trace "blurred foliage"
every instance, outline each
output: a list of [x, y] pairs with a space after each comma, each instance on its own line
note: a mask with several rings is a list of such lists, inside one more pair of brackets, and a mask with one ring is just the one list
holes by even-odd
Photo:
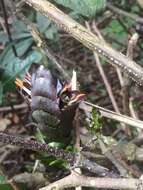
[[[0, 86], [0, 104], [2, 104], [6, 92], [9, 92], [15, 90], [15, 88], [14, 81], [16, 77], [18, 77], [22, 78], [29, 69], [32, 63], [40, 63], [41, 60], [42, 62], [42, 54], [32, 49], [33, 42], [34, 42], [30, 32], [27, 28], [27, 26], [21, 21], [17, 19], [16, 19], [12, 22], [10, 27], [14, 45], [18, 54], [18, 58], [17, 56], [16, 58], [12, 50], [12, 45], [13, 44], [9, 43], [7, 34], [2, 30], [0, 32], [0, 43], [4, 45], [5, 47], [3, 51], [0, 55], [0, 74], [1, 72], [0, 79], [1, 79]], [[106, 0], [82, 0], [84, 1], [76, 0], [78, 1], [70, 0], [55, 0], [55, 2], [61, 5], [66, 8], [70, 8], [72, 13], [73, 16], [74, 14], [77, 18], [80, 16], [86, 17], [90, 18], [93, 17], [98, 13], [103, 11], [106, 5]], [[33, 14], [31, 11], [28, 15], [28, 16], [31, 21], [32, 18], [32, 22], [35, 22], [40, 32], [44, 35], [46, 39], [52, 42], [52, 44], [58, 44], [59, 42], [59, 37], [58, 30], [57, 26], [44, 16], [39, 13]]]
[[[0, 190], [13, 190], [13, 185], [12, 187], [11, 183], [8, 183], [6, 177], [4, 175], [0, 175]], [[26, 188], [25, 184], [16, 184], [19, 189], [20, 187], [20, 190], [27, 190], [27, 186]]]
[[[15, 56], [12, 50], [12, 44], [8, 41], [8, 37], [6, 33], [1, 26], [0, 31], [0, 43], [2, 48], [0, 56], [0, 104], [2, 104], [4, 99], [7, 92], [15, 91], [15, 86], [14, 81], [16, 77], [22, 78], [29, 69], [33, 63], [43, 64], [43, 55], [33, 46], [36, 46], [30, 32], [25, 24], [21, 21], [15, 18], [10, 24], [10, 28], [13, 40], [14, 45], [18, 54], [18, 57]], [[91, 20], [95, 18], [98, 22], [105, 16], [106, 8], [106, 0], [55, 0], [51, 2], [53, 2], [75, 19], [76, 19], [83, 24], [85, 20]], [[115, 48], [121, 50], [123, 47], [126, 51], [127, 46], [127, 42], [129, 38], [129, 30], [132, 34], [132, 29], [134, 30], [136, 22], [131, 19], [127, 17], [120, 17], [112, 16], [109, 21], [101, 26], [100, 30], [107, 41]], [[40, 32], [43, 34], [48, 44], [54, 48], [59, 48], [60, 40], [59, 32], [57, 26], [46, 17], [35, 11], [31, 9], [25, 10], [24, 6], [21, 11], [26, 12], [26, 16], [31, 22], [35, 23]], [[128, 12], [132, 13], [141, 14], [139, 6], [135, 2], [131, 4], [126, 0], [120, 0], [116, 1], [110, 1], [115, 5]], [[59, 167], [63, 166], [66, 168], [66, 163], [62, 160], [58, 160], [45, 154], [41, 154], [39, 155], [41, 162], [51, 167]], [[92, 111], [90, 127], [91, 130], [94, 134], [100, 132], [102, 125], [100, 116], [95, 108]], [[0, 176], [0, 190], [3, 189], [7, 190], [12, 189], [10, 185], [6, 182], [5, 176]], [[106, 91], [104, 90], [104, 86], [101, 82], [101, 84], [96, 86], [96, 90], [101, 92], [102, 95], [106, 95]], [[40, 142], [44, 142], [44, 136], [38, 130], [35, 135], [36, 139], [40, 141]], [[52, 143], [51, 142], [51, 146], [61, 148], [62, 144]], [[27, 165], [27, 170], [32, 171], [33, 166]], [[73, 147], [69, 145], [68, 149], [73, 151]], [[93, 102], [96, 97], [92, 95], [91, 99]], [[107, 63], [104, 58], [101, 63], [105, 64]], [[141, 40], [140, 45], [143, 49], [143, 43]], [[140, 105], [135, 104], [137, 105], [133, 105], [138, 108]], [[143, 59], [141, 56], [140, 61], [141, 63]], [[20, 190], [25, 188], [19, 188]], [[85, 52], [81, 50], [81, 52]]]
[[57, 3], [72, 10], [72, 14], [75, 15], [82, 15], [82, 16], [90, 18], [95, 16], [98, 12], [99, 13], [105, 9], [106, 5], [106, 0], [79, 0], [73, 1], [75, 0], [53, 0]]

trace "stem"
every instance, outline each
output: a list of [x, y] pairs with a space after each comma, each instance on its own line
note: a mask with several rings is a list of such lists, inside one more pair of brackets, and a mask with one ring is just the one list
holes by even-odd
[[124, 72], [128, 73], [130, 77], [140, 85], [143, 85], [143, 68], [130, 59], [126, 56], [113, 49], [110, 45], [108, 45], [100, 40], [98, 37], [81, 25], [65, 14], [56, 7], [53, 4], [46, 0], [25, 0], [25, 2], [44, 15], [48, 17], [54, 22], [62, 29], [68, 33], [83, 44], [88, 48], [93, 51], [96, 51], [99, 55], [103, 56], [109, 60], [114, 66], [117, 66], [121, 68]]

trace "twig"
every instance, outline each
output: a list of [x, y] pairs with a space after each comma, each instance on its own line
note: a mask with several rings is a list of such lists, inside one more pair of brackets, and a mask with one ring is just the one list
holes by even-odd
[[107, 7], [112, 11], [117, 14], [121, 15], [126, 16], [134, 20], [139, 23], [143, 23], [143, 18], [140, 17], [135, 14], [132, 14], [127, 12], [112, 5], [108, 3], [107, 2]]
[[138, 3], [143, 10], [143, 0], [137, 0]]
[[86, 101], [84, 101], [84, 102], [80, 104], [80, 108], [88, 112], [91, 112], [93, 107], [94, 107], [100, 112], [101, 116], [111, 119], [121, 122], [122, 122], [129, 125], [130, 127], [133, 126], [138, 128], [143, 129], [143, 121], [132, 118], [121, 114], [119, 114], [110, 110], [104, 108], [99, 106]]
[[[130, 115], [129, 101], [130, 95], [129, 96], [130, 88], [130, 80], [127, 74], [125, 73], [123, 73], [123, 83], [121, 87], [122, 87], [122, 91], [123, 101], [122, 100], [123, 106], [123, 113], [127, 115]], [[137, 33], [135, 33], [135, 35], [134, 33], [129, 41], [127, 51], [127, 56], [131, 59], [133, 59], [133, 52], [135, 47], [137, 43], [138, 37], [139, 37]], [[126, 128], [126, 129], [129, 135], [130, 134], [131, 136], [131, 133], [127, 125]]]
[[74, 128], [75, 136], [74, 134], [75, 138], [74, 146], [79, 152], [80, 150], [80, 131], [79, 116], [79, 108], [77, 108], [76, 111], [74, 119]]
[[65, 81], [69, 82], [70, 81], [70, 77], [69, 76], [64, 70], [58, 61], [55, 57], [53, 53], [49, 48], [47, 44], [47, 43], [42, 35], [39, 31], [37, 27], [26, 18], [21, 12], [17, 11], [16, 11], [19, 7], [16, 8], [13, 3], [13, 10], [19, 19], [21, 19], [26, 25], [28, 29], [31, 33], [31, 36], [32, 34], [34, 40], [37, 44], [38, 47], [41, 48], [42, 51], [45, 55], [47, 57], [50, 59], [56, 68], [61, 74], [65, 80]]
[[142, 190], [143, 188], [143, 180], [140, 179], [130, 178], [131, 179], [123, 178], [116, 179], [112, 178], [105, 178], [87, 177], [83, 176], [78, 174], [74, 172], [72, 172], [71, 175], [68, 176], [60, 180], [53, 183], [46, 187], [41, 188], [38, 190], [46, 190], [57, 189], [61, 189], [80, 186], [86, 187], [90, 187], [108, 189], [125, 189]]
[[[95, 52], [93, 52], [95, 60], [96, 60], [96, 65], [98, 69], [104, 83], [110, 99], [112, 103], [114, 110], [118, 113], [120, 113], [119, 109], [113, 94], [111, 86], [102, 67], [98, 54]], [[95, 28], [97, 32], [98, 31], [98, 35], [101, 40], [104, 40], [102, 36], [98, 30], [95, 24], [94, 22], [94, 30]], [[86, 25], [89, 31], [91, 31], [90, 27], [88, 22], [86, 22]]]
[[120, 163], [118, 159], [117, 160], [115, 156], [114, 158], [114, 156], [110, 150], [111, 149], [107, 149], [104, 143], [99, 139], [98, 141], [102, 152], [109, 160], [113, 163], [120, 173], [121, 176], [127, 176], [127, 171]]
[[139, 119], [138, 115], [133, 106], [133, 97], [130, 97], [129, 102], [129, 106], [131, 117], [136, 118], [134, 119]]
[[11, 106], [1, 107], [0, 108], [0, 113], [3, 112], [13, 111], [12, 110], [14, 108], [14, 110], [24, 109], [28, 107], [27, 104], [23, 103], [22, 104], [16, 105], [13, 106], [13, 108]]
[[124, 55], [113, 49], [111, 46], [104, 43], [95, 35], [87, 30], [86, 28], [82, 26], [78, 23], [65, 14], [56, 7], [53, 4], [46, 0], [25, 0], [25, 2], [44, 15], [48, 17], [53, 21], [62, 29], [68, 33], [87, 47], [93, 51], [95, 51], [106, 58], [110, 61], [111, 61], [113, 65], [120, 67], [123, 71], [128, 73], [130, 77], [138, 83], [138, 84], [143, 85], [143, 69], [133, 61], [128, 58]]
[[44, 51], [46, 56], [53, 62], [57, 69], [61, 74], [61, 76], [64, 76], [62, 77], [66, 80], [65, 81], [69, 82], [70, 81], [70, 77], [69, 76], [64, 70], [61, 66], [60, 63], [58, 63], [57, 59], [56, 59], [51, 51], [52, 50], [48, 50], [50, 49], [46, 46], [48, 45], [44, 43], [44, 45], [43, 43], [41, 47]]

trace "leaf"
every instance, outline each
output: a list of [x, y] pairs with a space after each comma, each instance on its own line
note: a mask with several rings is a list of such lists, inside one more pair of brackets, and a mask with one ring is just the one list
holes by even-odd
[[83, 16], [89, 17], [93, 17], [98, 13], [105, 9], [106, 5], [106, 0], [81, 0], [83, 1], [79, 0], [55, 0], [55, 2], [65, 7], [69, 8], [78, 14], [82, 15]]
[[38, 28], [40, 32], [44, 33], [46, 38], [52, 40], [57, 41], [59, 40], [58, 35], [58, 29], [56, 25], [52, 22], [45, 16], [44, 16], [39, 13], [37, 13], [37, 18], [36, 16]]
[[[0, 103], [2, 103], [2, 98], [3, 94], [2, 91], [4, 92], [8, 91], [12, 91], [16, 88], [15, 87], [14, 81], [16, 77], [18, 77], [22, 78], [29, 69], [29, 68], [33, 62], [38, 62], [41, 60], [42, 56], [39, 52], [35, 51], [30, 51], [25, 58], [21, 58], [15, 57], [11, 48], [11, 45], [8, 45], [4, 50], [0, 57], [0, 68], [2, 71], [0, 77], [1, 81], [0, 90], [1, 93], [0, 94], [1, 101]], [[25, 53], [31, 45], [33, 40], [30, 38], [28, 39], [26, 39], [16, 44], [16, 49], [18, 53], [18, 55], [24, 55]]]
[[51, 22], [47, 17], [42, 15], [43, 14], [37, 13], [37, 17], [36, 18], [39, 30], [41, 31], [39, 32], [45, 32], [45, 31], [49, 26], [51, 23]]
[[8, 64], [6, 65], [4, 74], [2, 76], [2, 81], [4, 81], [3, 86], [4, 86], [8, 85], [6, 84], [12, 81], [13, 82], [16, 77], [18, 77], [23, 78], [23, 77], [25, 74], [29, 69], [29, 68], [33, 62], [39, 62], [41, 59], [41, 54], [39, 52], [33, 51], [24, 59], [21, 59], [16, 57]]
[[45, 33], [46, 38], [50, 39], [51, 40], [58, 41], [59, 40], [58, 35], [58, 29], [57, 28], [53, 23], [49, 29], [48, 27], [48, 29]]
[[[13, 41], [17, 40], [18, 39], [26, 38], [31, 37], [31, 35], [26, 26], [22, 21], [15, 19], [17, 20], [14, 20], [12, 24], [12, 28], [11, 33]], [[8, 37], [8, 35], [3, 31], [1, 31], [0, 34], [0, 42], [4, 44], [7, 42], [9, 42]]]
[[[128, 37], [127, 38], [128, 34], [124, 29], [123, 26], [119, 23], [120, 22], [116, 20], [112, 20], [108, 26], [104, 29], [102, 31], [104, 34], [105, 35], [107, 36], [108, 35], [110, 39], [111, 36], [111, 39], [118, 39], [121, 43], [125, 43], [127, 41]], [[113, 40], [112, 44], [114, 42]]]

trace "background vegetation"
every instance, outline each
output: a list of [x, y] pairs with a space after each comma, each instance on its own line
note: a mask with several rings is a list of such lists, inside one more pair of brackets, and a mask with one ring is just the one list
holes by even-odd
[[[52, 60], [48, 59], [37, 45], [31, 34], [28, 24], [18, 18], [13, 12], [13, 6], [18, 7], [17, 10], [26, 16], [27, 19], [37, 27], [55, 57], [59, 62], [69, 76], [71, 77], [73, 68], [76, 71], [81, 91], [86, 94], [86, 100], [104, 107], [111, 110], [115, 110], [108, 95], [107, 90], [97, 67], [95, 58], [92, 52], [74, 39], [68, 34], [59, 29], [54, 23], [22, 2], [17, 0], [13, 1], [6, 0], [5, 3], [9, 27], [12, 38], [10, 42], [5, 23], [4, 11], [2, 5], [0, 11], [0, 103], [0, 130], [13, 134], [29, 136], [33, 137], [42, 142], [46, 134], [42, 134], [38, 132], [33, 133], [32, 127], [28, 126], [31, 120], [30, 115], [25, 106], [23, 99], [17, 91], [14, 82], [17, 77], [23, 79], [27, 71], [32, 71], [42, 64], [47, 67], [52, 68], [54, 64]], [[96, 26], [102, 36], [112, 47], [125, 54], [127, 53], [129, 39], [136, 32], [139, 36], [138, 42], [133, 53], [134, 60], [142, 66], [143, 60], [143, 56], [142, 52], [143, 48], [143, 23], [138, 19], [142, 17], [142, 6], [137, 0], [118, 0], [114, 1], [100, 0], [54, 0], [53, 3], [71, 17], [83, 25], [89, 26], [93, 33], [97, 33]], [[32, 151], [23, 150], [9, 146], [1, 146], [0, 151], [1, 174], [0, 177], [0, 189], [10, 190], [11, 189], [38, 189], [45, 184], [45, 180], [49, 179], [49, 183], [65, 176], [67, 171], [67, 167], [66, 162], [49, 157], [45, 154], [37, 154]], [[93, 109], [91, 114], [87, 115], [81, 113], [79, 117], [81, 126], [89, 130], [91, 136], [88, 136], [87, 141], [95, 136], [103, 141], [107, 147], [118, 145], [121, 149], [123, 153], [121, 155], [126, 153], [126, 156], [123, 156], [125, 163], [123, 166], [124, 170], [124, 176], [134, 176], [139, 177], [143, 170], [141, 165], [142, 161], [131, 158], [132, 153], [128, 143], [139, 135], [143, 131], [132, 128], [128, 130], [128, 125], [127, 130], [118, 132], [118, 128], [121, 124], [109, 119], [102, 118], [96, 109]], [[104, 70], [117, 105], [120, 112], [126, 115], [134, 116], [139, 119], [143, 119], [142, 89], [137, 86], [134, 82], [129, 81], [127, 90], [130, 110], [125, 113], [123, 98], [124, 93], [117, 70], [103, 58], [100, 58], [101, 66]], [[114, 165], [108, 156], [103, 154], [103, 151], [99, 145], [95, 145], [94, 149], [98, 153], [95, 160], [100, 164], [118, 173]], [[14, 183], [7, 180], [14, 179], [17, 181], [16, 188]], [[71, 143], [66, 150], [73, 150]], [[19, 111], [14, 105], [20, 105], [21, 107]], [[121, 10], [131, 14], [127, 15], [119, 11]], [[52, 143], [52, 146], [63, 146]], [[13, 50], [13, 46], [16, 51], [16, 55]], [[57, 77], [63, 80], [63, 76]], [[126, 145], [125, 149], [122, 145]], [[30, 178], [34, 181], [29, 181]], [[35, 166], [37, 172], [35, 173]]]

